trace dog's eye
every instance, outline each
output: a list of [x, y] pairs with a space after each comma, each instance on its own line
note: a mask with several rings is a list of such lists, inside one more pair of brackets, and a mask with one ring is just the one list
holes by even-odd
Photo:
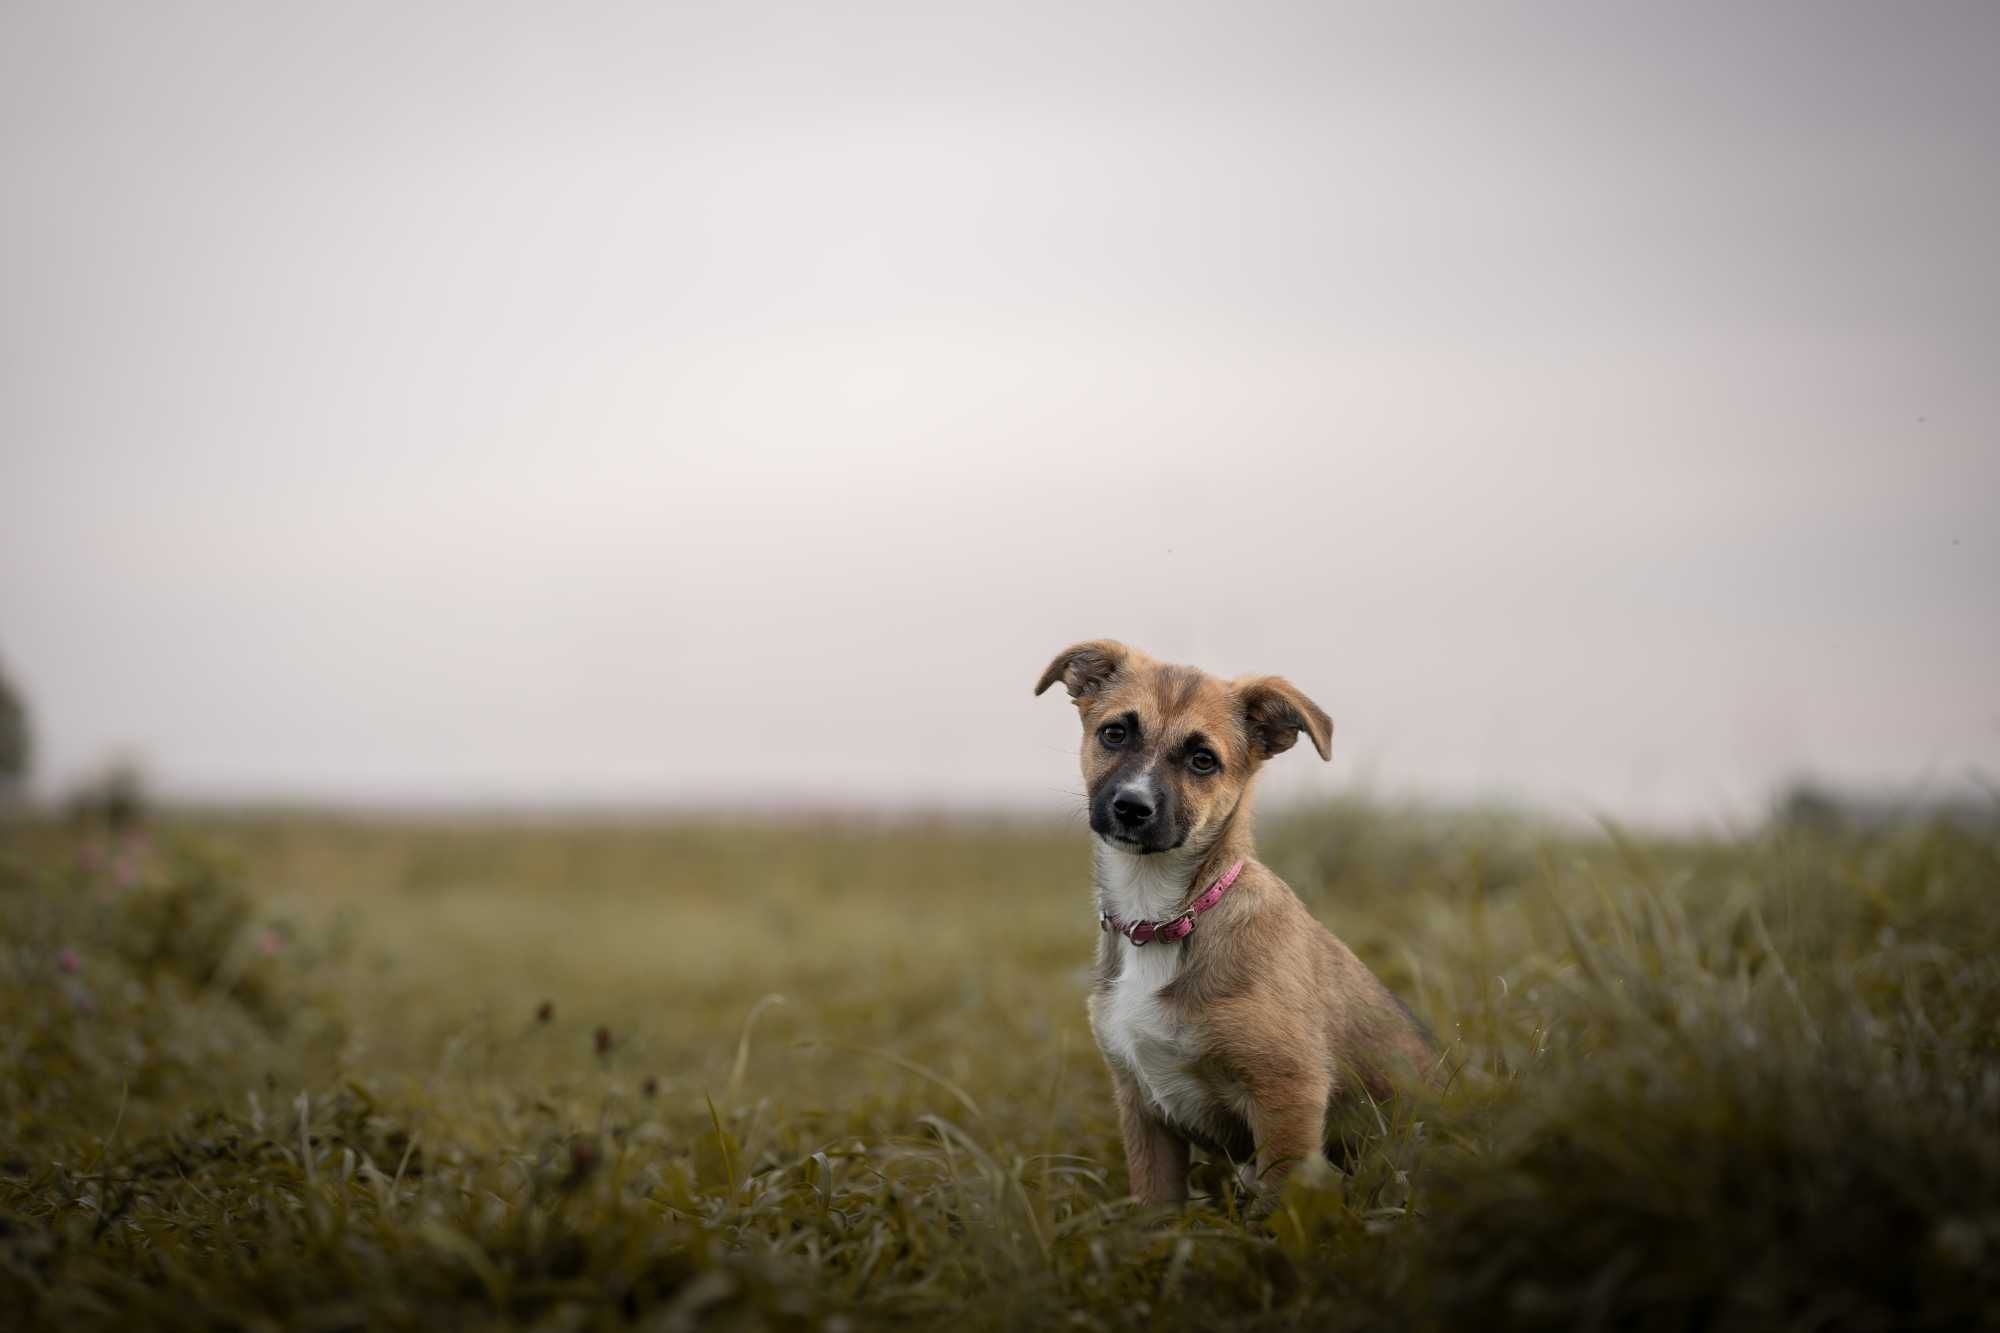
[[1188, 756], [1187, 762], [1192, 771], [1198, 774], [1211, 774], [1219, 769], [1219, 762], [1214, 754], [1206, 750], [1197, 750]]
[[1127, 738], [1128, 732], [1126, 727], [1119, 723], [1109, 723], [1100, 728], [1098, 735], [1101, 742], [1108, 748], [1116, 748], [1122, 745]]

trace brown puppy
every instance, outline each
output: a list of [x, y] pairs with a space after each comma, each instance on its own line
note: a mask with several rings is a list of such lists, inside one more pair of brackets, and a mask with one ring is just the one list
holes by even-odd
[[[1092, 1027], [1112, 1075], [1133, 1192], [1147, 1203], [1184, 1200], [1190, 1144], [1230, 1158], [1257, 1192], [1252, 1214], [1268, 1212], [1292, 1167], [1322, 1149], [1330, 1102], [1356, 1085], [1381, 1098], [1401, 1073], [1437, 1078], [1439, 1059], [1417, 1022], [1355, 955], [1315, 920], [1287, 885], [1253, 857], [1248, 797], [1258, 767], [1306, 733], [1323, 759], [1330, 758], [1331, 719], [1281, 677], [1218, 679], [1194, 668], [1164, 664], [1114, 641], [1090, 641], [1060, 652], [1037, 683], [1037, 695], [1061, 680], [1081, 713], [1098, 907], [1105, 921], [1089, 1009]], [[1199, 904], [1238, 861], [1243, 869], [1206, 911]]]

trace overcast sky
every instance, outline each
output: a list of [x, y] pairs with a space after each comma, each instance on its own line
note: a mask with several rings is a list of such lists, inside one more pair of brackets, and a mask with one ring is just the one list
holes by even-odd
[[2000, 767], [2000, 6], [1900, 5], [985, 5], [22, 4], [0, 8], [0, 655], [33, 703], [46, 792], [128, 753], [182, 794], [386, 801], [828, 801], [1048, 807], [1075, 803], [1074, 713], [1029, 687], [1063, 643], [1108, 635], [1217, 670], [1287, 673], [1337, 719], [1333, 765], [1298, 749], [1273, 766], [1275, 788], [1512, 797], [1566, 812], [1705, 822], [1751, 811], [1788, 774], [1938, 790]]

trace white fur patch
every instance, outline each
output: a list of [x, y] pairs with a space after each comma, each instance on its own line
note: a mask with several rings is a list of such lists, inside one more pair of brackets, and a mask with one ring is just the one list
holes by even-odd
[[[1158, 992], [1175, 978], [1183, 958], [1181, 941], [1156, 941], [1142, 947], [1116, 942], [1122, 954], [1120, 971], [1109, 992], [1093, 1004], [1093, 1029], [1106, 1053], [1130, 1071], [1145, 1098], [1168, 1120], [1189, 1126], [1201, 1124], [1216, 1101], [1192, 1073], [1197, 1050], [1190, 1027], [1177, 1021]], [[1185, 900], [1199, 857], [1166, 852], [1143, 858], [1097, 843], [1099, 907], [1128, 921], [1163, 919]]]
[[1100, 908], [1129, 921], [1163, 919], [1187, 898], [1190, 884], [1202, 854], [1183, 849], [1144, 856], [1126, 852], [1098, 838], [1094, 839], [1096, 879]]

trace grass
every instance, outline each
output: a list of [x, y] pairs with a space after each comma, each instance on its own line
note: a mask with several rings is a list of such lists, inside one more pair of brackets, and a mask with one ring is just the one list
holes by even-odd
[[1129, 1202], [1107, 1088], [1082, 1015], [1082, 972], [1093, 944], [1083, 835], [1072, 826], [360, 820], [320, 816], [178, 816], [135, 839], [32, 823], [0, 830], [0, 1303], [26, 1327], [403, 1328], [1280, 1327], [1961, 1328], [2000, 1325], [2000, 844], [1992, 825], [1775, 825], [1730, 841], [1658, 842], [1354, 805], [1268, 822], [1264, 856], [1452, 1044], [1466, 1071], [1443, 1097], [1355, 1108], [1340, 1129], [1341, 1167], [1303, 1171], [1268, 1224], [1245, 1228], [1219, 1168], [1197, 1168], [1203, 1203], [1150, 1211]]

